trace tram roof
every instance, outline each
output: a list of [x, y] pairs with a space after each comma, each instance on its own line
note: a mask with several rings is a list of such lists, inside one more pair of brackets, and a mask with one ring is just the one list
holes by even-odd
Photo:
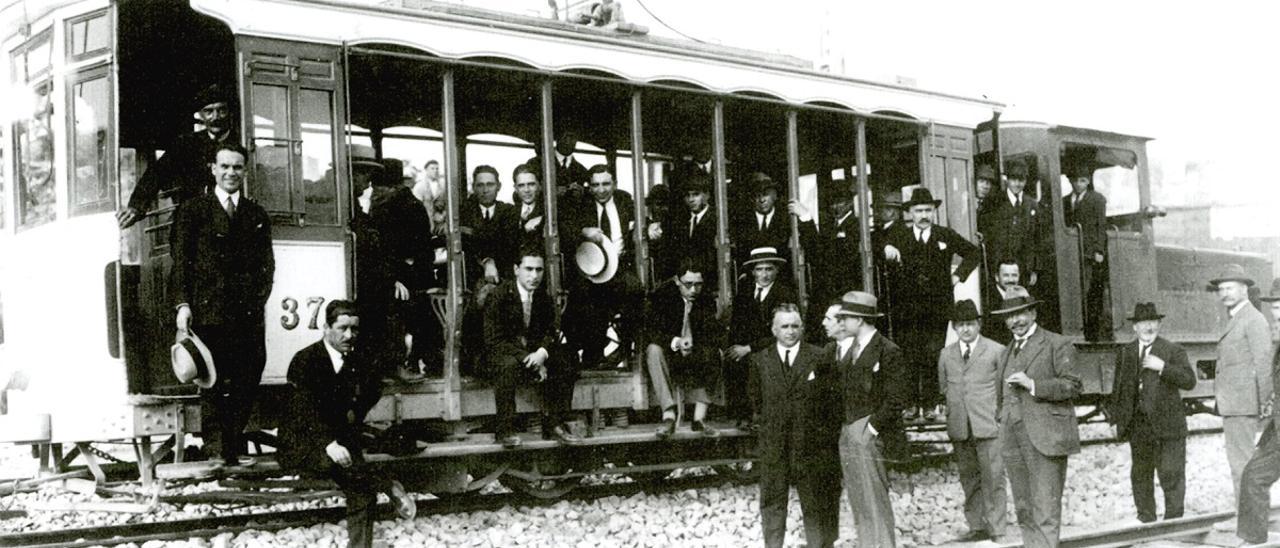
[[443, 59], [506, 58], [545, 71], [602, 71], [636, 83], [687, 83], [719, 94], [761, 94], [797, 104], [835, 104], [863, 114], [882, 112], [902, 113], [918, 120], [972, 127], [1005, 107], [1001, 102], [817, 72], [809, 63], [798, 58], [698, 42], [630, 34], [562, 22], [423, 0], [390, 0], [377, 4], [346, 0], [190, 0], [196, 10], [226, 22], [233, 33], [308, 42], [356, 45], [390, 44], [412, 48]]
[[1039, 129], [1052, 132], [1090, 135], [1112, 139], [1132, 139], [1145, 142], [1154, 140], [1156, 138], [1085, 127], [1059, 124], [1052, 124], [1043, 122], [1026, 120], [1000, 120], [1001, 128], [1018, 128]]

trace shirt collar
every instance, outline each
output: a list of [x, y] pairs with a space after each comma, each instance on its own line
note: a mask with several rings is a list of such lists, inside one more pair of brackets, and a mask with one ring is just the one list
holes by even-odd
[[800, 347], [799, 343], [796, 344], [790, 347], [785, 347], [779, 341], [775, 345], [778, 356], [780, 360], [784, 359], [785, 352], [789, 350], [791, 353], [790, 357], [792, 365], [794, 364]]
[[1233, 318], [1245, 305], [1249, 304], [1249, 300], [1242, 300], [1234, 306], [1229, 310], [1229, 316]]
[[556, 150], [555, 155], [557, 159], [557, 165], [562, 166], [565, 164], [566, 160], [572, 158], [573, 154], [572, 153], [568, 155], [563, 155]]
[[692, 218], [696, 220], [695, 222], [700, 222], [703, 217], [707, 212], [710, 209], [709, 206], [704, 206], [702, 210], [696, 213], [690, 212]]
[[607, 209], [610, 205], [614, 204], [614, 198], [612, 195], [606, 202], [602, 203], [595, 201], [597, 208], [597, 212], [603, 209]]
[[837, 219], [835, 224], [838, 226], [844, 223], [846, 219], [848, 219], [853, 213], [852, 209], [843, 215], [838, 219]]
[[1012, 205], [1016, 204], [1019, 199], [1021, 198], [1021, 194], [1016, 194], [1011, 191], [1006, 190], [1007, 195], [1009, 200]]
[[857, 336], [859, 355], [862, 351], [866, 347], [877, 332], [875, 328], [867, 325], [867, 329], [864, 330]]
[[1038, 329], [1038, 323], [1033, 323], [1028, 330], [1025, 336], [1021, 337], [1015, 337], [1015, 341], [1018, 341], [1024, 343], [1035, 334]]
[[238, 191], [233, 194], [229, 194], [223, 190], [220, 186], [215, 185], [214, 190], [219, 203], [224, 205], [228, 197], [230, 197], [234, 205], [239, 206], [240, 197], [242, 192]]
[[836, 342], [839, 353], [841, 355], [845, 354], [848, 350], [856, 341], [856, 337], [847, 337], [849, 338], [839, 339]]
[[531, 302], [532, 298], [532, 292], [527, 290], [518, 282], [515, 284], [522, 302]]
[[755, 213], [758, 221], [769, 220], [773, 214], [776, 210], [776, 207], [775, 210], [771, 210], [769, 213], [763, 214], [757, 211]]
[[323, 344], [330, 358], [333, 369], [335, 373], [339, 373], [342, 369], [344, 367], [345, 361], [343, 354], [331, 346], [326, 339]]

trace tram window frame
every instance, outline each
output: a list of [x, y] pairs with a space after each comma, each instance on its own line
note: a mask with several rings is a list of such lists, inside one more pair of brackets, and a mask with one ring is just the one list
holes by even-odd
[[[52, 27], [37, 34], [10, 51], [11, 82], [21, 84], [33, 84], [52, 73], [53, 59], [53, 31]], [[47, 48], [43, 54], [44, 60], [35, 73], [31, 72], [31, 61], [33, 52], [38, 52], [42, 47]]]
[[[42, 116], [36, 116], [34, 99], [32, 116], [14, 120], [12, 124], [12, 144], [14, 152], [13, 164], [15, 177], [14, 186], [15, 222], [19, 231], [38, 227], [58, 219], [57, 172], [57, 160], [56, 136], [53, 121], [56, 117], [53, 97], [55, 84], [51, 77], [34, 82], [24, 88], [34, 94], [41, 88], [46, 88], [43, 110], [48, 111]], [[24, 124], [37, 122], [40, 118], [44, 119], [42, 126], [48, 134], [47, 142], [48, 156], [48, 172], [43, 184], [48, 185], [48, 203], [35, 204], [41, 208], [48, 205], [48, 214], [29, 219], [28, 215], [33, 215], [33, 206], [28, 204], [27, 197], [31, 189], [25, 174], [28, 154], [24, 149], [29, 149], [32, 143], [29, 139], [33, 130]]]
[[[71, 205], [70, 217], [115, 210], [118, 191], [115, 171], [116, 163], [111, 151], [115, 150], [114, 111], [115, 107], [113, 77], [110, 70], [110, 64], [102, 63], [76, 72], [66, 78], [66, 127], [68, 138], [67, 168], [68, 172], [68, 198]], [[95, 162], [100, 168], [92, 186], [100, 188], [99, 197], [90, 201], [81, 201], [85, 189], [78, 174], [80, 156], [79, 135], [76, 116], [79, 110], [75, 93], [76, 87], [95, 80], [102, 80], [106, 86], [105, 119], [98, 133], [105, 137], [98, 147], [102, 154]]]
[[[112, 50], [111, 38], [114, 34], [113, 23], [107, 8], [99, 10], [69, 19], [65, 23], [64, 31], [66, 56], [69, 63], [75, 63], [108, 53]], [[93, 26], [96, 22], [104, 25], [98, 29], [106, 39], [105, 44], [97, 48], [76, 52], [76, 43], [77, 33], [84, 37], [84, 44], [88, 46], [88, 40], [93, 34]], [[83, 33], [78, 29], [83, 28]]]
[[[1140, 170], [1140, 157], [1138, 153], [1128, 148], [1115, 146], [1098, 145], [1073, 141], [1065, 141], [1059, 151], [1059, 162], [1063, 167], [1059, 176], [1063, 196], [1069, 196], [1074, 190], [1066, 166], [1079, 159], [1068, 160], [1069, 156], [1068, 150], [1093, 149], [1093, 153], [1090, 190], [1104, 197], [1107, 202], [1106, 217], [1110, 220], [1120, 217], [1131, 217], [1142, 212], [1144, 205], [1142, 201], [1142, 180]], [[1128, 175], [1119, 181], [1107, 176], [1107, 185], [1099, 184], [1099, 174], [1104, 173], [1123, 173]], [[1129, 199], [1117, 200], [1116, 196], [1124, 196]], [[1125, 171], [1110, 171], [1117, 168]], [[1118, 182], [1124, 186], [1113, 186]]]

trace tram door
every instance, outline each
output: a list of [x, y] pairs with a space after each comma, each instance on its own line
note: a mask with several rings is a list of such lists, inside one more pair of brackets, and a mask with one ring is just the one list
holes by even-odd
[[246, 195], [264, 207], [271, 217], [276, 267], [272, 293], [267, 302], [266, 317], [267, 363], [262, 382], [269, 384], [284, 383], [291, 354], [319, 339], [324, 307], [330, 300], [351, 295], [349, 268], [352, 246], [346, 227], [351, 209], [345, 148], [338, 146], [342, 135], [335, 121], [345, 120], [340, 48], [239, 36], [237, 46], [245, 137], [250, 154]]
[[[974, 172], [973, 159], [973, 133], [968, 129], [935, 124], [930, 129], [926, 145], [927, 161], [924, 184], [936, 196], [944, 200], [938, 212], [938, 223], [947, 226], [971, 241], [976, 241], [976, 202], [973, 189], [972, 176]], [[981, 303], [980, 285], [983, 279], [981, 266], [954, 290], [956, 300], [969, 299]]]

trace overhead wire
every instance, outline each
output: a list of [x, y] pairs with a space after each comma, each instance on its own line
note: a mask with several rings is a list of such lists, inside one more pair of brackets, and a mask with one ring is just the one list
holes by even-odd
[[705, 44], [706, 42], [682, 32], [667, 23], [646, 5], [643, 0], [635, 0], [638, 5], [660, 24], [679, 35], [689, 40], [699, 43]]

